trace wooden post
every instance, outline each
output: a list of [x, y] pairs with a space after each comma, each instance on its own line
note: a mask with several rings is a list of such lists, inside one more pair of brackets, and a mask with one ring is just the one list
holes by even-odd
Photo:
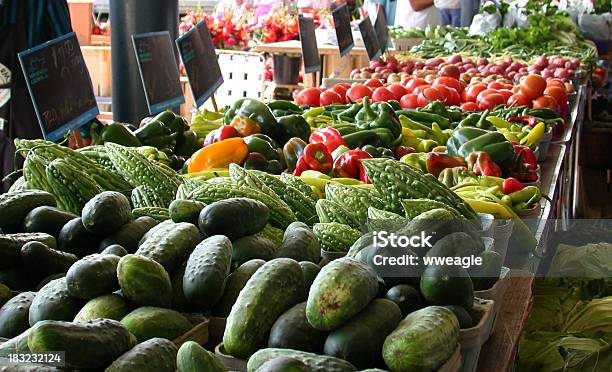
[[214, 94], [211, 97], [211, 101], [214, 109], [216, 113], [217, 112], [219, 111], [218, 108], [216, 100]]

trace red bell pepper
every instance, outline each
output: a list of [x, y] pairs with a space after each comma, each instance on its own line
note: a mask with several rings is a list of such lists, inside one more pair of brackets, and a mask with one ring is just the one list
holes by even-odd
[[483, 151], [477, 151], [469, 154], [468, 159], [468, 169], [471, 169], [476, 175], [480, 175], [498, 177], [502, 177], [502, 171], [500, 167], [494, 162], [489, 154]]
[[320, 143], [324, 144], [330, 154], [338, 147], [342, 145], [349, 147], [346, 143], [337, 129], [330, 127], [318, 129], [310, 134], [309, 141], [310, 144], [316, 144]]
[[533, 151], [528, 147], [523, 145], [513, 144], [513, 149], [517, 157], [517, 164], [521, 165], [523, 164], [527, 164], [533, 167], [537, 167], [537, 157]]
[[361, 159], [368, 159], [373, 157], [368, 152], [358, 149], [350, 150], [344, 153], [337, 158], [333, 165], [333, 170], [338, 177], [343, 177], [360, 179], [365, 182], [364, 176], [366, 176], [365, 169], [361, 163]]
[[295, 170], [293, 171], [293, 175], [295, 176], [299, 176], [305, 171], [310, 169], [306, 163], [305, 157], [303, 156], [301, 156], [298, 160], [296, 164]]
[[318, 143], [314, 144], [309, 144], [304, 148], [304, 152], [302, 156], [304, 158], [305, 162], [309, 169], [318, 171], [322, 173], [328, 173], [332, 170], [333, 162], [332, 156], [326, 147], [323, 143]]
[[217, 129], [210, 131], [206, 136], [204, 141], [203, 148], [213, 143], [219, 142], [226, 139], [231, 138], [238, 137], [240, 136], [238, 132], [235, 127], [228, 125], [223, 125]]
[[395, 149], [394, 153], [396, 160], [400, 160], [403, 156], [411, 153], [415, 153], [417, 151], [413, 147], [409, 147], [398, 144]]
[[527, 125], [532, 128], [539, 122], [542, 121], [540, 118], [530, 115], [526, 115], [522, 116], [514, 117], [508, 119], [509, 122], [516, 122], [523, 123]]
[[426, 161], [426, 165], [428, 172], [436, 177], [446, 168], [465, 167], [466, 165], [463, 159], [446, 154], [440, 153], [430, 152], [425, 155]]
[[508, 195], [517, 191], [521, 190], [525, 187], [521, 182], [514, 178], [510, 177], [505, 179], [504, 180], [502, 184], [502, 190], [504, 194]]

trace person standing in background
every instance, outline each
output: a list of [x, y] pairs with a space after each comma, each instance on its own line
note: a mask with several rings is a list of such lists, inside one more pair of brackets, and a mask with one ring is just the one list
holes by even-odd
[[394, 25], [398, 26], [402, 26], [406, 28], [411, 27], [421, 28], [422, 29], [431, 26], [441, 25], [442, 23], [440, 12], [434, 5], [434, 0], [395, 0], [398, 1], [395, 17]]
[[[19, 138], [30, 139], [41, 138], [42, 134], [19, 62], [17, 53], [23, 51], [72, 31], [68, 6], [66, 0], [0, 0], [0, 72], [4, 76], [10, 76], [10, 82], [3, 84], [3, 88], [11, 89], [9, 98], [0, 101], [0, 118], [4, 124], [0, 131], [0, 181], [14, 170], [14, 139]], [[6, 192], [11, 182], [0, 182], [0, 192]]]
[[461, 26], [461, 0], [434, 0], [434, 4], [440, 11], [441, 16], [442, 20], [442, 25], [449, 25], [457, 27]]

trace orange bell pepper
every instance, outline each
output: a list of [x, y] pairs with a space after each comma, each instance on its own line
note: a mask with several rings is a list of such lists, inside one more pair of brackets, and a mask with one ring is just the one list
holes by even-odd
[[213, 168], [227, 168], [231, 163], [242, 164], [248, 154], [248, 147], [242, 138], [238, 137], [227, 139], [214, 143], [203, 148], [194, 153], [189, 160], [188, 169], [188, 173], [193, 173]]
[[248, 117], [240, 115], [236, 115], [238, 116], [234, 117], [230, 124], [230, 126], [234, 127], [240, 135], [240, 136], [245, 137], [254, 134], [261, 133], [261, 128], [259, 124], [254, 120]]

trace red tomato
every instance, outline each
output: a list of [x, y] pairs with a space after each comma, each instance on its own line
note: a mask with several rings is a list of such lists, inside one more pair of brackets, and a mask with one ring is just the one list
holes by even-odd
[[476, 100], [477, 103], [485, 96], [489, 94], [496, 93], [500, 93], [495, 89], [485, 89], [478, 94]]
[[424, 106], [431, 101], [441, 101], [443, 102], [445, 97], [437, 89], [429, 87], [425, 89], [419, 94], [417, 102], [418, 102], [419, 106]]
[[342, 103], [342, 97], [336, 92], [332, 90], [326, 90], [320, 94], [320, 105], [323, 106], [327, 106], [336, 103]]
[[483, 83], [478, 83], [468, 87], [466, 90], [466, 98], [464, 102], [476, 102], [477, 97], [479, 93], [487, 89], [487, 85]]
[[407, 92], [405, 88], [401, 85], [397, 83], [393, 83], [395, 84], [390, 84], [387, 88], [388, 90], [392, 92], [395, 98], [394, 99], [399, 101]]
[[520, 86], [521, 92], [530, 99], [534, 99], [542, 95], [546, 87], [546, 80], [542, 76], [534, 74], [530, 74], [521, 79]]
[[442, 76], [446, 76], [451, 77], [457, 79], [459, 79], [461, 73], [459, 69], [456, 65], [446, 65], [440, 70], [439, 75]]
[[299, 92], [295, 100], [296, 104], [300, 105], [319, 106], [320, 104], [320, 100], [321, 90], [315, 87], [311, 87], [302, 90]]
[[351, 86], [351, 84], [347, 83], [338, 83], [334, 86], [340, 86], [346, 89], [347, 91]]
[[433, 82], [432, 86], [444, 85], [450, 88], [454, 88], [457, 92], [462, 92], [463, 88], [460, 82], [456, 79], [452, 77], [446, 76], [443, 76], [436, 78]]
[[531, 100], [530, 100], [525, 96], [521, 93], [514, 93], [507, 101], [507, 105], [512, 106], [530, 106]]
[[514, 94], [519, 93], [520, 93], [520, 85], [517, 85], [515, 86], [511, 89], [510, 89]]
[[412, 92], [413, 93], [417, 94], [417, 95], [421, 93], [424, 89], [430, 88], [432, 87], [428, 84], [424, 84], [426, 85], [420, 85], [415, 88]]
[[566, 90], [565, 92], [565, 87], [562, 88], [558, 86], [548, 86], [544, 91], [544, 95], [546, 96], [550, 96], [554, 98], [555, 98], [556, 102], [560, 104], [563, 102], [567, 102], [568, 100], [568, 96]]
[[557, 78], [553, 78], [549, 80], [547, 80], [547, 87], [556, 86], [558, 86], [564, 89], [565, 91], [566, 87], [565, 84], [561, 79]]
[[339, 84], [335, 84], [331, 89], [333, 91], [337, 93], [341, 96], [342, 101], [341, 103], [345, 104], [346, 102], [346, 93], [348, 89], [344, 86]]
[[461, 99], [459, 93], [453, 88], [448, 87], [448, 91], [446, 105], [451, 106], [459, 106], [461, 103]]
[[414, 78], [408, 82], [405, 86], [407, 91], [409, 92], [413, 92], [416, 87], [422, 85], [428, 85], [428, 84], [424, 79], [420, 78]]
[[460, 109], [463, 111], [479, 111], [478, 105], [476, 103], [472, 102], [465, 102], [460, 105]]
[[372, 95], [372, 100], [375, 102], [384, 102], [395, 99], [395, 94], [385, 87], [379, 87], [374, 90], [374, 91]]
[[437, 90], [441, 93], [443, 97], [442, 101], [445, 102], [446, 102], [450, 93], [449, 94], [449, 89], [447, 86], [443, 85], [440, 85], [431, 87]]
[[507, 102], [509, 98], [513, 95], [512, 91], [507, 89], [501, 89], [497, 92], [503, 96], [505, 101]]
[[372, 96], [372, 90], [368, 87], [361, 84], [356, 84], [347, 90], [346, 96], [349, 102], [357, 102], [361, 100], [362, 98], [366, 96], [371, 98]]
[[369, 79], [363, 84], [366, 86], [371, 88], [375, 88], [380, 87], [384, 85], [383, 82], [379, 79]]
[[418, 100], [418, 95], [413, 93], [409, 93], [401, 97], [400, 102], [400, 106], [403, 108], [415, 108], [419, 107]]
[[534, 100], [533, 105], [534, 108], [545, 108], [553, 110], [556, 110], [560, 107], [554, 97], [548, 96], [541, 96]]
[[403, 79], [402, 80], [400, 84], [405, 87], [406, 87], [406, 85], [415, 77], [409, 76]]
[[490, 93], [486, 95], [485, 95], [479, 100], [478, 105], [481, 110], [491, 110], [495, 108], [496, 106], [504, 104], [506, 102], [502, 95], [498, 93]]
[[463, 90], [460, 95], [461, 101], [461, 102], [465, 102], [469, 101], [467, 99], [467, 90]]
[[488, 89], [494, 89], [496, 90], [505, 89], [505, 84], [495, 81], [490, 83], [489, 82]]

